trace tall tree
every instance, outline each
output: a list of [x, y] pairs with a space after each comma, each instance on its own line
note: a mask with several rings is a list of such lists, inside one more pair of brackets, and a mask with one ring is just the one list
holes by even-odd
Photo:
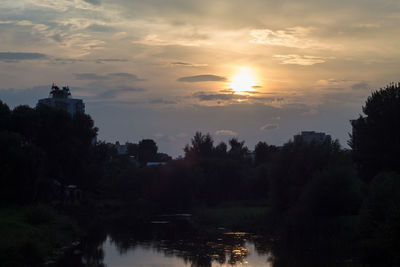
[[237, 138], [233, 138], [229, 140], [230, 149], [229, 152], [230, 157], [234, 159], [243, 159], [247, 156], [249, 152], [248, 148], [244, 145], [245, 141], [243, 141], [239, 142]]
[[255, 154], [255, 161], [256, 165], [258, 165], [262, 163], [265, 163], [270, 160], [274, 153], [276, 153], [278, 149], [277, 148], [276, 146], [270, 145], [269, 145], [265, 142], [258, 142], [256, 145], [254, 150]]
[[209, 133], [205, 134], [205, 135], [200, 132], [196, 132], [194, 136], [191, 140], [191, 146], [187, 145], [184, 149], [185, 155], [186, 158], [193, 159], [204, 158], [209, 157], [212, 155], [213, 149], [213, 139]]
[[0, 99], [0, 131], [8, 129], [10, 120], [11, 112], [7, 104], [3, 103]]
[[139, 142], [138, 151], [139, 161], [142, 162], [147, 162], [155, 160], [157, 153], [158, 149], [157, 145], [154, 140], [150, 139], [143, 139], [143, 140]]
[[353, 129], [350, 138], [349, 144], [353, 151], [353, 157], [363, 178], [368, 181], [380, 171], [400, 171], [400, 159], [399, 155], [400, 147], [400, 83], [388, 85], [384, 88], [374, 92], [368, 98], [362, 110], [366, 116], [361, 116], [357, 119], [351, 121]]

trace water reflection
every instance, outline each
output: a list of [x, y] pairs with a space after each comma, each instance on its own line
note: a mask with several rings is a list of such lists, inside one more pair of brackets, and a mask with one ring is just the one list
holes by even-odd
[[260, 266], [269, 267], [272, 265], [267, 261], [268, 255], [262, 255], [257, 252], [253, 241], [249, 240], [247, 236], [223, 235], [216, 240], [205, 242], [201, 239], [195, 240], [182, 240], [175, 242], [171, 240], [164, 240], [144, 242], [137, 243], [122, 251], [117, 242], [110, 237], [104, 242], [103, 247], [105, 254], [104, 262], [108, 267], [121, 266], [155, 266], [176, 267], [191, 266], [196, 267], [211, 266], [215, 267], [220, 266], [249, 266], [247, 267]]
[[240, 232], [229, 232], [225, 229], [217, 229], [205, 226], [197, 226], [187, 218], [180, 216], [168, 218], [164, 216], [146, 223], [133, 222], [128, 220], [106, 227], [106, 230], [96, 230], [90, 235], [78, 246], [68, 251], [60, 262], [54, 266], [61, 267], [97, 267], [156, 266], [175, 267], [191, 266], [196, 267], [246, 266], [251, 267], [306, 267], [337, 266], [359, 267], [358, 261], [331, 244], [335, 239], [319, 239], [315, 242], [310, 234], [295, 232], [285, 235], [275, 235], [273, 239]]
[[177, 220], [166, 223], [151, 223], [132, 228], [114, 228], [102, 233], [97, 232], [88, 237], [80, 246], [69, 251], [61, 262], [56, 266], [107, 267], [140, 266], [154, 266], [177, 267], [185, 266], [202, 267], [233, 266], [245, 266], [252, 267], [256, 266], [267, 267], [272, 266], [268, 259], [271, 255], [268, 251], [256, 249], [260, 247], [267, 247], [260, 244], [262, 238], [241, 232], [228, 232], [224, 229], [196, 229], [186, 220]]

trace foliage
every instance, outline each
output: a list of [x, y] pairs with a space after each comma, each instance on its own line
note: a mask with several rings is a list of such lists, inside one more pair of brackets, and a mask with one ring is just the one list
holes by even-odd
[[277, 146], [269, 145], [265, 142], [258, 142], [255, 147], [254, 151], [255, 155], [255, 164], [258, 165], [270, 161], [274, 155], [278, 150]]
[[194, 136], [191, 140], [191, 146], [187, 145], [184, 149], [185, 154], [185, 158], [193, 160], [205, 158], [211, 156], [213, 151], [213, 139], [209, 133], [208, 132], [205, 136], [200, 132], [196, 132]]
[[[354, 257], [355, 252], [366, 262], [387, 265], [400, 263], [398, 252], [400, 248], [400, 195], [399, 158], [396, 154], [400, 148], [400, 85], [391, 85], [369, 96], [363, 111], [365, 115], [352, 122], [353, 130], [350, 141], [351, 151], [341, 148], [337, 140], [327, 138], [323, 141], [306, 142], [302, 140], [290, 141], [279, 148], [260, 141], [251, 154], [244, 142], [235, 138], [215, 145], [212, 135], [196, 132], [191, 141], [184, 149], [185, 158], [173, 160], [167, 154], [159, 153], [156, 141], [146, 138], [137, 144], [129, 143], [127, 155], [119, 155], [116, 146], [102, 142], [91, 144], [98, 131], [89, 115], [81, 114], [73, 115], [44, 106], [35, 107], [21, 106], [11, 109], [0, 101], [0, 188], [1, 204], [11, 205], [53, 201], [62, 206], [63, 186], [73, 184], [84, 190], [85, 200], [77, 205], [77, 214], [83, 210], [89, 214], [102, 218], [117, 217], [117, 221], [124, 222], [123, 215], [142, 223], [156, 213], [198, 211], [205, 221], [238, 228], [243, 225], [270, 231], [277, 245], [277, 257], [282, 247], [305, 257], [318, 254], [325, 261], [330, 258], [343, 260]], [[20, 231], [26, 237], [32, 229], [57, 221], [57, 214], [39, 206], [24, 215], [24, 224], [30, 225]], [[24, 239], [22, 250], [25, 254], [42, 255], [41, 249]], [[167, 163], [162, 166], [145, 166], [148, 161], [160, 161]], [[224, 209], [220, 207], [227, 203], [234, 203], [236, 207]], [[249, 208], [245, 203], [258, 203], [259, 207]], [[329, 251], [330, 255], [320, 254], [324, 251]], [[350, 250], [353, 254], [343, 253]]]
[[398, 252], [400, 248], [400, 175], [396, 173], [380, 173], [370, 182], [368, 193], [363, 206], [361, 213], [360, 239], [362, 239], [363, 257], [365, 261], [377, 264], [387, 265], [400, 262], [400, 258]]
[[0, 209], [0, 234], [1, 238], [0, 247], [0, 258], [1, 266], [42, 266], [46, 258], [56, 249], [69, 245], [80, 235], [80, 231], [76, 223], [66, 216], [61, 215], [52, 208], [46, 205], [41, 205], [37, 206], [15, 206]]
[[400, 171], [400, 157], [397, 156], [400, 149], [400, 83], [398, 84], [391, 84], [384, 88], [374, 92], [368, 98], [363, 109], [363, 113], [367, 116], [361, 116], [357, 119], [351, 121], [353, 129], [349, 143], [352, 149], [354, 160], [357, 164], [363, 178], [369, 181], [380, 171]]
[[140, 141], [138, 145], [138, 153], [139, 161], [141, 162], [145, 162], [154, 161], [156, 157], [158, 149], [158, 148], [154, 140], [150, 139], [145, 139], [141, 141]]
[[0, 147], [2, 152], [0, 156], [0, 167], [2, 171], [0, 175], [0, 190], [2, 202], [31, 203], [38, 200], [47, 201], [52, 199], [56, 195], [55, 181], [65, 184], [87, 185], [85, 181], [84, 170], [92, 159], [91, 153], [92, 141], [98, 131], [89, 115], [78, 113], [73, 116], [66, 112], [41, 105], [33, 109], [28, 106], [18, 106], [11, 111], [5, 104], [0, 103], [0, 119], [4, 128], [0, 130]]

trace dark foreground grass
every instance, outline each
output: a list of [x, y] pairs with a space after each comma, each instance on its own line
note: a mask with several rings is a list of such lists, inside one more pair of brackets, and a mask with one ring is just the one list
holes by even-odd
[[14, 206], [0, 209], [0, 265], [4, 267], [19, 266], [41, 266], [50, 259], [53, 253], [57, 250], [70, 245], [79, 236], [80, 232], [76, 224], [68, 217], [57, 213], [51, 206], [42, 205], [37, 206], [21, 207]]

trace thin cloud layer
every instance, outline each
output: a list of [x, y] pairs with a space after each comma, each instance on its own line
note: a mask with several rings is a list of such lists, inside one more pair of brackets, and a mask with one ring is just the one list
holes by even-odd
[[116, 79], [126, 79], [134, 81], [144, 81], [144, 79], [139, 78], [137, 75], [129, 73], [111, 73], [103, 75], [101, 75], [94, 73], [77, 73], [76, 72], [75, 77], [77, 80], [94, 80], [99, 81], [103, 80]]
[[261, 132], [262, 131], [269, 131], [274, 130], [279, 128], [279, 125], [277, 124], [266, 124], [260, 127]]
[[198, 82], [223, 82], [227, 80], [227, 78], [221, 76], [215, 75], [205, 74], [207, 75], [202, 75], [190, 76], [182, 77], [177, 80], [180, 82], [187, 82], [191, 83]]
[[209, 65], [205, 64], [197, 64], [185, 62], [171, 62], [172, 67], [173, 66], [188, 67], [206, 67]]
[[274, 31], [269, 29], [256, 29], [251, 31], [250, 34], [253, 38], [250, 42], [252, 43], [259, 44], [276, 46], [280, 46], [305, 49], [305, 48], [324, 49], [332, 48], [331, 47], [308, 36], [312, 33], [312, 28], [296, 27], [286, 29]]
[[326, 58], [317, 57], [313, 56], [304, 56], [292, 54], [293, 55], [274, 55], [274, 59], [275, 58], [281, 61], [281, 64], [289, 64], [298, 65], [309, 66], [317, 64], [326, 62]]
[[354, 84], [350, 87], [354, 90], [367, 90], [369, 87], [368, 83], [364, 82], [362, 82]]
[[45, 59], [47, 55], [40, 53], [20, 52], [0, 52], [0, 60], [3, 61], [11, 61], [30, 60], [36, 60]]
[[227, 136], [234, 137], [238, 135], [237, 133], [231, 130], [219, 130], [215, 132], [215, 135], [220, 136]]

